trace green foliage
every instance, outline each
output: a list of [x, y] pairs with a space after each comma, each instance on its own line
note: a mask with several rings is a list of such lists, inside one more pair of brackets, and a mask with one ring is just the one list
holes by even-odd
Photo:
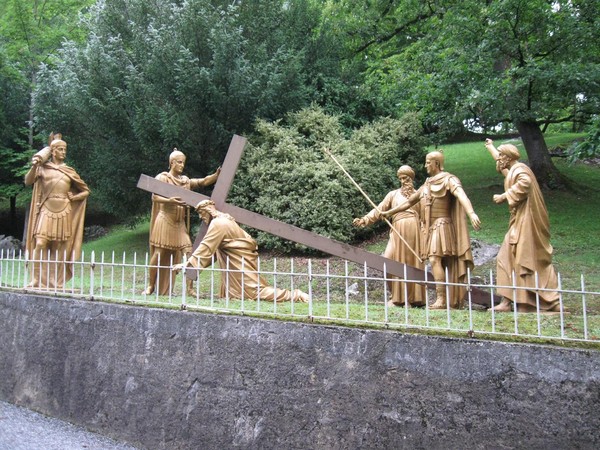
[[577, 161], [583, 160], [600, 156], [600, 117], [596, 117], [591, 126], [587, 135], [583, 141], [577, 141], [570, 146], [569, 151], [569, 160], [572, 164]]
[[90, 34], [84, 45], [66, 43], [60, 53], [60, 63], [54, 67], [42, 67], [36, 92], [36, 125], [41, 129], [62, 131], [69, 144], [70, 160], [94, 191], [91, 201], [98, 201], [109, 211], [117, 215], [142, 213], [148, 210], [147, 194], [135, 188], [136, 181], [141, 172], [152, 175], [167, 169], [167, 156], [175, 146], [187, 154], [187, 174], [198, 177], [213, 171], [222, 161], [232, 135], [250, 133], [256, 118], [275, 120], [314, 101], [333, 104], [332, 109], [342, 108], [354, 101], [362, 105], [367, 104], [353, 89], [342, 89], [336, 104], [331, 103], [331, 86], [340, 83], [338, 47], [331, 36], [317, 30], [322, 15], [317, 3], [302, 1], [239, 2], [194, 0], [184, 2], [133, 0], [99, 2], [91, 9], [85, 24]]
[[77, 25], [79, 14], [94, 0], [57, 0], [42, 2], [35, 0], [4, 0], [0, 5], [0, 197], [8, 197], [14, 206], [16, 195], [22, 191], [24, 167], [29, 161], [34, 143], [34, 133], [31, 122], [31, 94], [36, 82], [37, 70], [41, 64], [53, 64], [55, 53], [65, 39], [80, 40], [83, 36], [81, 30]]
[[538, 143], [540, 135], [531, 136], [543, 125], [567, 121], [582, 123], [600, 111], [600, 4], [594, 0], [549, 2], [545, 0], [470, 0], [460, 1], [436, 0], [427, 2], [399, 0], [367, 2], [357, 9], [352, 2], [329, 2], [337, 24], [349, 37], [346, 41], [356, 53], [356, 58], [368, 63], [368, 84], [373, 89], [379, 89], [383, 97], [403, 111], [420, 111], [427, 130], [438, 134], [438, 141], [463, 131], [466, 124], [475, 129], [491, 130], [502, 124], [518, 128], [526, 142], [526, 150], [542, 185], [552, 176], [553, 166], [545, 146]]
[[[379, 202], [389, 191], [398, 187], [396, 172], [400, 165], [408, 163], [417, 168], [421, 166], [424, 143], [419, 120], [416, 115], [407, 115], [400, 120], [385, 118], [363, 126], [346, 136], [339, 117], [327, 114], [320, 108], [314, 106], [287, 115], [285, 122], [259, 120], [256, 125], [256, 132], [245, 152], [230, 197], [233, 203], [271, 218], [344, 242], [353, 241], [359, 231], [351, 226], [352, 219], [366, 214], [371, 208], [356, 188], [322, 149], [328, 148], [375, 203]], [[293, 244], [264, 233], [254, 233], [262, 248], [288, 252], [297, 249]]]

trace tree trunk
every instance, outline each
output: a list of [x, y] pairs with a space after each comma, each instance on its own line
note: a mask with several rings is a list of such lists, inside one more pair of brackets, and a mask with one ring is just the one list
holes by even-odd
[[535, 175], [540, 186], [547, 189], [560, 189], [565, 187], [565, 181], [560, 173], [552, 161], [542, 132], [539, 125], [535, 122], [521, 121], [514, 121], [523, 142], [528, 157], [529, 165]]
[[10, 205], [10, 219], [13, 224], [16, 222], [16, 196], [11, 196], [9, 197]]

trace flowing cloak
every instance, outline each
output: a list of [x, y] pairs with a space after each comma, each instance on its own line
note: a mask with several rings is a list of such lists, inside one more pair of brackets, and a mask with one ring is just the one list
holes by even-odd
[[[44, 192], [37, 180], [43, 171], [56, 170], [69, 178], [71, 182], [70, 192], [74, 194], [84, 191], [89, 191], [87, 184], [81, 179], [74, 169], [66, 165], [57, 165], [49, 161], [37, 167], [36, 180], [33, 184], [32, 198], [27, 226], [26, 249], [31, 258], [35, 247], [35, 234], [39, 215], [42, 207], [51, 192]], [[65, 265], [61, 264], [57, 269], [57, 287], [61, 286], [72, 278], [73, 272], [73, 266], [72, 262], [80, 258], [84, 229], [84, 219], [87, 202], [87, 198], [80, 201], [71, 202], [71, 236], [66, 242], [66, 246], [60, 251], [66, 254]], [[35, 287], [54, 287], [52, 280], [44, 280], [46, 274], [42, 274], [42, 279], [38, 280], [41, 285]]]
[[[513, 270], [516, 275], [515, 286], [531, 288], [530, 290], [518, 289], [516, 302], [536, 307], [536, 288], [535, 273], [539, 274], [537, 287], [551, 291], [539, 291], [540, 310], [548, 310], [553, 308], [559, 303], [558, 286], [558, 279], [552, 263], [553, 248], [550, 243], [550, 231], [548, 214], [542, 194], [534, 174], [527, 165], [518, 162], [511, 167], [505, 178], [504, 186], [510, 213], [509, 228], [497, 257], [497, 283], [501, 286], [513, 286], [512, 276]], [[514, 301], [515, 290], [511, 288], [498, 288], [498, 294]]]
[[196, 268], [205, 268], [213, 264], [213, 255], [216, 255], [221, 271], [221, 283], [220, 296], [233, 298], [255, 300], [264, 300], [281, 302], [299, 299], [307, 295], [297, 289], [291, 291], [268, 286], [266, 279], [258, 274], [258, 248], [254, 239], [239, 226], [231, 216], [222, 213], [211, 220], [204, 238], [190, 258], [187, 263]]
[[[436, 175], [428, 178], [418, 191], [421, 202], [422, 221], [425, 223], [422, 246], [423, 255], [428, 257], [435, 254], [432, 249], [446, 249], [442, 255], [444, 267], [448, 269], [448, 283], [466, 284], [468, 271], [474, 267], [470, 239], [466, 217], [466, 212], [458, 200], [453, 194], [455, 190], [462, 187], [459, 178], [447, 172], [441, 172]], [[432, 201], [449, 195], [450, 205], [449, 211], [450, 217], [450, 222], [439, 225], [432, 223], [431, 216]], [[461, 306], [466, 292], [466, 285], [448, 285], [450, 307], [456, 308]]]
[[[183, 253], [190, 252], [192, 248], [192, 244], [187, 227], [189, 216], [189, 208], [187, 207], [172, 205], [174, 217], [169, 217], [169, 215], [161, 212], [161, 208], [157, 202], [153, 201], [151, 213], [149, 243], [150, 255], [153, 255], [157, 248], [166, 248], [174, 252], [172, 264], [177, 264], [181, 262]], [[160, 295], [167, 295], [171, 286], [173, 286], [175, 281], [175, 273], [170, 270], [171, 261], [160, 261], [161, 268], [157, 269], [158, 284], [157, 288]], [[155, 177], [157, 180], [189, 190], [194, 187], [193, 180], [185, 176], [175, 177], [168, 172], [162, 172]]]
[[[420, 206], [416, 204], [414, 208], [399, 212], [389, 219], [393, 227], [404, 239], [406, 243], [401, 240], [396, 233], [390, 230], [389, 239], [383, 256], [411, 266], [422, 269], [424, 265], [407, 246], [407, 243], [418, 255], [420, 251], [420, 241], [421, 237], [418, 211]], [[406, 291], [409, 304], [421, 305], [425, 303], [425, 286], [414, 283], [405, 283], [394, 281], [387, 281], [390, 289], [392, 302], [397, 305], [403, 305]], [[405, 202], [406, 198], [401, 192], [401, 188], [388, 193], [379, 205], [362, 218], [367, 226], [383, 219], [378, 211], [383, 211], [391, 209]], [[392, 280], [397, 278], [388, 275]]]

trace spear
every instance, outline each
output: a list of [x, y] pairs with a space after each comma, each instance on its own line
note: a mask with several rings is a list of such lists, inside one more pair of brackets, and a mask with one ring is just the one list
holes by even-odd
[[412, 247], [411, 247], [397, 230], [393, 226], [389, 220], [384, 216], [382, 214], [378, 207], [369, 197], [360, 186], [345, 169], [328, 149], [324, 146], [323, 150], [325, 154], [329, 156], [348, 178], [360, 192], [374, 209], [379, 213], [385, 222], [390, 228], [400, 239], [404, 244], [414, 255], [420, 263], [424, 262], [422, 260]]

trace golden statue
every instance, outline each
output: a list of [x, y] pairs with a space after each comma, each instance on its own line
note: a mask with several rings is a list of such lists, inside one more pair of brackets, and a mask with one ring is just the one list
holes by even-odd
[[[425, 168], [429, 176], [423, 185], [403, 203], [382, 213], [387, 217], [408, 209], [420, 202], [421, 215], [424, 228], [421, 248], [423, 256], [429, 258], [435, 282], [443, 284], [446, 280], [445, 272], [448, 271], [448, 283], [466, 283], [467, 271], [474, 266], [469, 234], [465, 218], [465, 210], [474, 229], [478, 231], [481, 223], [464, 191], [458, 178], [444, 170], [444, 157], [442, 151], [433, 151], [426, 155]], [[448, 305], [452, 308], [461, 308], [466, 290], [465, 286], [436, 284], [436, 300], [430, 309], [445, 309]], [[449, 300], [446, 295], [446, 288], [449, 293]]]
[[[383, 256], [414, 267], [423, 268], [422, 260], [416, 256], [420, 253], [420, 242], [421, 236], [419, 214], [420, 208], [418, 203], [412, 207], [394, 214], [390, 220], [394, 229], [390, 231], [389, 239]], [[354, 219], [353, 225], [359, 227], [365, 227], [384, 219], [379, 212], [393, 209], [408, 200], [415, 192], [413, 184], [415, 173], [409, 165], [403, 165], [398, 169], [397, 174], [401, 184], [399, 189], [389, 192], [378, 206], [362, 217]], [[424, 306], [426, 301], [425, 286], [418, 284], [393, 281], [394, 277], [387, 283], [391, 293], [390, 305], [401, 306], [405, 304], [405, 292], [409, 306]]]
[[[231, 215], [216, 211], [214, 202], [210, 200], [203, 200], [196, 206], [196, 210], [202, 219], [209, 227], [204, 238], [187, 262], [187, 266], [202, 269], [211, 265], [215, 254], [222, 270], [220, 296], [227, 297], [227, 287], [229, 298], [245, 299], [252, 300], [260, 300], [281, 302], [290, 301], [308, 302], [309, 298], [307, 294], [298, 289], [292, 291], [268, 286], [266, 279], [258, 274], [258, 247], [256, 241], [240, 227]], [[184, 269], [184, 264], [176, 264], [173, 268], [174, 273]], [[228, 266], [229, 272], [224, 271]]]
[[[552, 262], [553, 249], [550, 242], [549, 218], [543, 197], [535, 176], [528, 166], [518, 161], [521, 155], [513, 144], [505, 144], [495, 148], [492, 139], [486, 139], [485, 145], [496, 162], [496, 170], [504, 176], [504, 194], [493, 195], [493, 200], [497, 205], [507, 201], [510, 213], [509, 227], [497, 257], [497, 281], [498, 287], [497, 292], [504, 298], [493, 310], [503, 312], [511, 311], [512, 303], [517, 303], [517, 312], [533, 312], [537, 310], [536, 292], [539, 297], [539, 311], [559, 311], [559, 295], [557, 291], [558, 281]], [[536, 290], [536, 272], [538, 277], [537, 287], [541, 289], [552, 289], [548, 291]], [[512, 285], [522, 288], [530, 288], [513, 290]], [[513, 284], [513, 271], [516, 278]]]
[[[170, 269], [170, 265], [180, 263], [184, 254], [189, 255], [192, 250], [192, 244], [189, 234], [189, 208], [180, 197], [166, 198], [153, 193], [149, 240], [151, 256], [147, 290], [144, 292], [148, 295], [153, 293], [158, 282], [158, 294], [163, 295], [168, 295], [170, 289], [174, 288], [175, 274]], [[186, 160], [186, 156], [180, 151], [175, 148], [169, 157], [169, 171], [160, 173], [155, 178], [163, 182], [191, 190], [212, 185], [216, 182], [221, 170], [220, 166], [215, 173], [204, 178], [193, 179], [183, 175]], [[192, 280], [187, 280], [187, 289], [190, 294], [194, 294]]]
[[72, 278], [73, 271], [72, 262], [80, 257], [84, 226], [84, 218], [87, 200], [90, 190], [74, 169], [66, 165], [67, 145], [62, 139], [62, 134], [50, 134], [49, 145], [37, 153], [32, 157], [32, 165], [24, 179], [25, 185], [34, 185], [27, 227], [26, 246], [29, 256], [33, 261], [30, 268], [31, 280], [29, 287], [44, 289], [62, 288], [64, 284]]

